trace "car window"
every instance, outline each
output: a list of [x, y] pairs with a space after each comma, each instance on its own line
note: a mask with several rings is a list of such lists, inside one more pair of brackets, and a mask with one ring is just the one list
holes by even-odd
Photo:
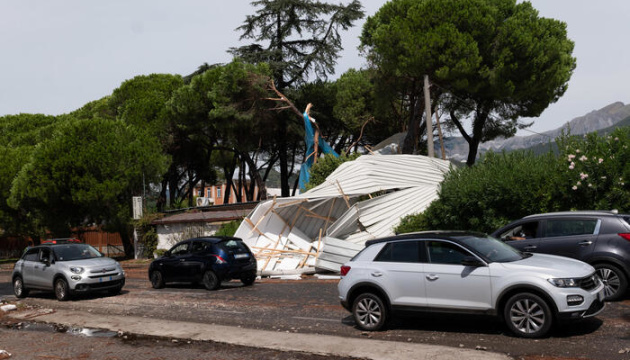
[[429, 261], [434, 264], [454, 264], [461, 265], [462, 260], [467, 257], [471, 256], [471, 254], [460, 247], [454, 244], [448, 242], [436, 241], [427, 241], [427, 248], [429, 256]]
[[24, 260], [27, 261], [38, 261], [39, 248], [32, 248], [31, 250], [30, 248], [24, 256]]
[[191, 252], [193, 253], [197, 253], [204, 252], [212, 249], [212, 244], [208, 242], [204, 241], [194, 241], [192, 244]]
[[507, 241], [517, 240], [532, 239], [536, 237], [538, 230], [539, 221], [532, 221], [528, 222], [521, 223], [511, 228], [504, 232], [499, 235], [500, 239]]
[[545, 237], [572, 236], [577, 235], [594, 234], [598, 220], [596, 219], [550, 219], [546, 221], [545, 232]]
[[38, 261], [42, 262], [51, 260], [50, 256], [51, 254], [51, 252], [49, 248], [41, 248], [39, 254], [39, 256]]
[[420, 262], [420, 253], [419, 249], [420, 241], [403, 241], [401, 242], [391, 242], [385, 245], [381, 252], [376, 257], [374, 261], [389, 262], [396, 262], [415, 263]]
[[175, 246], [170, 250], [170, 253], [173, 255], [182, 255], [187, 253], [188, 251], [189, 245], [190, 243], [188, 242], [184, 242], [186, 243], [182, 243]]

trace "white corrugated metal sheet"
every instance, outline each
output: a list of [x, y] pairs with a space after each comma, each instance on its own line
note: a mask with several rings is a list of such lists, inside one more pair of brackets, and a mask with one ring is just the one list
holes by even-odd
[[338, 271], [341, 264], [361, 249], [366, 240], [391, 235], [403, 216], [423, 211], [436, 198], [439, 185], [450, 166], [448, 161], [423, 156], [405, 155], [365, 155], [354, 161], [344, 163], [327, 178], [326, 182], [311, 190], [296, 197], [275, 199], [260, 204], [241, 225], [235, 235], [242, 238], [255, 251], [262, 274], [280, 273], [291, 270], [310, 272], [316, 267], [323, 270]]

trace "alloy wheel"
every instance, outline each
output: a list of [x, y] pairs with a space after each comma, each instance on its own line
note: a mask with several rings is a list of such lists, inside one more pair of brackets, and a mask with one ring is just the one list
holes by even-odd
[[382, 314], [382, 309], [379, 303], [375, 299], [368, 297], [366, 297], [359, 300], [357, 304], [356, 313], [356, 317], [362, 327], [367, 328], [372, 328], [377, 326], [381, 320]]
[[527, 334], [533, 334], [539, 331], [545, 325], [546, 319], [545, 313], [538, 302], [528, 298], [524, 298], [515, 302], [510, 309], [510, 320], [515, 328], [522, 333]]
[[24, 292], [23, 283], [22, 279], [19, 277], [17, 277], [14, 281], [14, 292], [15, 296], [19, 298], [22, 297]]
[[606, 298], [610, 298], [617, 294], [621, 285], [620, 279], [616, 272], [606, 267], [601, 267], [597, 269], [597, 271], [599, 276], [604, 284], [604, 292]]

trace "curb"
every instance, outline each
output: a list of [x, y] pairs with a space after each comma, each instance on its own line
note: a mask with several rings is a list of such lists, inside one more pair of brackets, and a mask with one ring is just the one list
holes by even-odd
[[322, 355], [330, 355], [379, 360], [401, 360], [405, 359], [424, 360], [507, 360], [511, 358], [503, 354], [469, 349], [461, 349], [435, 345], [364, 339], [315, 334], [278, 332], [210, 324], [194, 323], [126, 316], [111, 317], [94, 314], [79, 314], [75, 312], [64, 310], [38, 309], [9, 314], [9, 317], [17, 320], [42, 322], [101, 329], [138, 335], [201, 341], [210, 341], [250, 347], [264, 348], [285, 351], [296, 351]]

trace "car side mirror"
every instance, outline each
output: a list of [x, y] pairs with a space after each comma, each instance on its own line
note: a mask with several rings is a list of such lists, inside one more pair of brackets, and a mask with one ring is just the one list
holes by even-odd
[[50, 260], [49, 258], [45, 258], [40, 261], [47, 266], [50, 266], [51, 264]]
[[171, 257], [172, 255], [170, 251], [166, 251], [163, 255], [165, 257]]
[[463, 259], [462, 258], [461, 264], [465, 266], [477, 267], [481, 267], [485, 266], [485, 263], [473, 256], [468, 256]]

